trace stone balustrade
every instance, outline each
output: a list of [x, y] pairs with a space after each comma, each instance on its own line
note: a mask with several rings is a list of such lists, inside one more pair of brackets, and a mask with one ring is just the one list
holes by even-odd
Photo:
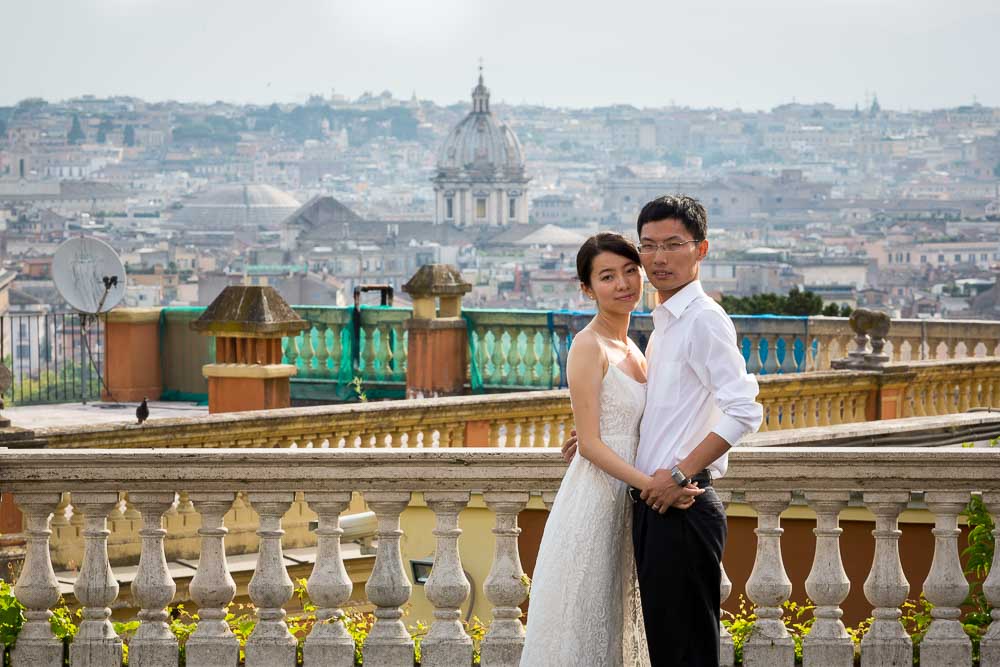
[[[764, 408], [764, 418], [760, 431], [784, 430], [816, 426], [827, 426], [867, 421], [874, 418], [873, 410], [878, 391], [880, 373], [864, 371], [845, 372], [841, 371], [818, 371], [811, 373], [801, 373], [790, 375], [765, 375], [758, 378], [760, 389], [758, 400]], [[1000, 359], [996, 366], [1000, 371]]]
[[[284, 361], [299, 368], [292, 382], [292, 398], [301, 401], [349, 400], [357, 397], [350, 384], [357, 377], [370, 398], [403, 398], [408, 364], [407, 333], [403, 324], [411, 315], [410, 309], [387, 307], [362, 307], [359, 311], [343, 307], [299, 306], [295, 310], [311, 327], [300, 335], [284, 339]], [[468, 386], [471, 391], [504, 391], [565, 387], [564, 363], [573, 336], [591, 319], [591, 314], [553, 311], [465, 309], [461, 313], [467, 324], [469, 353]], [[847, 318], [746, 316], [734, 315], [733, 320], [749, 372], [767, 375], [830, 370], [832, 361], [844, 357], [856, 347]], [[1000, 355], [1000, 323], [986, 321], [917, 320], [893, 319], [884, 349], [892, 361], [901, 362]], [[191, 335], [185, 327], [201, 310], [164, 308], [160, 320], [163, 379], [167, 396], [192, 396], [206, 391], [200, 369], [215, 356], [206, 346], [211, 343]], [[643, 347], [653, 329], [649, 314], [634, 315], [630, 335]]]
[[913, 362], [908, 364], [895, 364], [887, 368], [887, 372], [895, 372], [908, 377], [906, 392], [903, 399], [903, 415], [908, 416], [928, 416], [957, 413], [979, 408], [1000, 408], [1000, 365], [993, 359], [956, 359], [958, 360]]
[[[460, 515], [478, 493], [495, 516], [493, 567], [482, 588], [494, 611], [481, 647], [482, 665], [517, 665], [523, 634], [520, 606], [527, 594], [518, 549], [517, 517], [534, 493], [550, 499], [566, 469], [556, 450], [535, 448], [211, 449], [0, 449], [0, 491], [13, 493], [26, 518], [27, 555], [15, 592], [26, 608], [26, 621], [11, 656], [13, 667], [62, 665], [62, 644], [51, 633], [48, 619], [59, 592], [49, 554], [50, 518], [67, 491], [84, 517], [85, 554], [75, 587], [84, 618], [70, 651], [71, 665], [119, 666], [123, 643], [108, 620], [119, 591], [109, 559], [107, 519], [126, 492], [142, 522], [142, 555], [131, 593], [141, 624], [129, 644], [130, 665], [177, 665], [177, 645], [167, 629], [165, 608], [175, 591], [164, 564], [164, 517], [181, 492], [201, 518], [200, 559], [189, 592], [199, 610], [198, 627], [187, 643], [187, 664], [235, 665], [239, 646], [223, 618], [236, 590], [225, 557], [226, 530], [222, 518], [241, 493], [259, 516], [259, 556], [249, 591], [259, 621], [246, 643], [246, 665], [294, 666], [297, 646], [284, 618], [293, 591], [282, 556], [283, 519], [298, 492], [319, 518], [320, 550], [307, 586], [323, 620], [304, 641], [305, 665], [351, 665], [354, 644], [338, 619], [353, 590], [340, 553], [340, 517], [354, 493], [361, 493], [378, 520], [376, 561], [365, 589], [377, 617], [363, 650], [365, 665], [413, 665], [413, 644], [400, 616], [412, 590], [400, 556], [400, 515], [414, 494], [420, 494], [437, 518], [435, 567], [425, 585], [436, 613], [423, 645], [424, 665], [471, 665], [473, 643], [457, 619], [470, 591], [462, 572]], [[909, 665], [915, 649], [899, 621], [902, 602], [922, 592], [933, 606], [931, 626], [918, 651], [924, 666], [971, 665], [971, 645], [961, 626], [961, 606], [970, 588], [959, 561], [958, 518], [972, 494], [980, 494], [991, 514], [1000, 520], [1000, 448], [819, 447], [859, 436], [878, 438], [942, 427], [942, 417], [870, 424], [837, 426], [758, 435], [761, 440], [788, 439], [795, 447], [740, 447], [732, 453], [729, 474], [716, 483], [723, 501], [749, 505], [757, 515], [757, 555], [744, 587], [759, 620], [744, 646], [744, 665], [793, 666], [795, 648], [785, 626], [782, 603], [794, 593], [782, 557], [782, 514], [793, 504], [808, 507], [816, 519], [814, 561], [805, 588], [816, 606], [814, 627], [803, 644], [804, 664], [844, 667], [854, 664], [854, 648], [841, 620], [841, 606], [851, 588], [862, 587], [875, 620], [860, 644], [862, 665]], [[934, 517], [932, 566], [924, 582], [907, 581], [900, 559], [900, 514], [914, 498], [923, 501]], [[849, 506], [864, 508], [874, 517], [874, 558], [864, 581], [848, 579], [841, 554], [839, 518]], [[995, 623], [982, 640], [983, 665], [1000, 661], [1000, 627]], [[982, 589], [991, 605], [1000, 606], [1000, 562], [996, 562]], [[965, 425], [1000, 421], [998, 415], [967, 415], [951, 418]], [[732, 664], [731, 639], [721, 632], [724, 664]]]

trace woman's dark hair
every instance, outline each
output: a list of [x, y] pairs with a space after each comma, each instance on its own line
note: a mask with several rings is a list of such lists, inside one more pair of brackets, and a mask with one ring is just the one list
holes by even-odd
[[665, 195], [648, 202], [640, 211], [637, 221], [637, 234], [641, 238], [643, 226], [648, 222], [652, 222], [670, 219], [677, 219], [681, 221], [686, 229], [696, 241], [701, 241], [707, 238], [707, 213], [703, 205], [695, 198], [684, 195]]
[[579, 249], [576, 259], [577, 274], [579, 281], [588, 287], [591, 287], [591, 274], [593, 267], [594, 258], [602, 252], [611, 252], [632, 261], [637, 264], [642, 264], [636, 247], [623, 236], [612, 232], [601, 232], [588, 238]]

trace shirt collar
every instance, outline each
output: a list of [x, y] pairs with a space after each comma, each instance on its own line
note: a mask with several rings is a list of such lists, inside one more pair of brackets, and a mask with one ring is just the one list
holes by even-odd
[[666, 322], [671, 315], [675, 319], [679, 319], [688, 306], [698, 298], [705, 295], [704, 291], [699, 280], [696, 279], [687, 285], [659, 306], [653, 312], [654, 326], [660, 326]]

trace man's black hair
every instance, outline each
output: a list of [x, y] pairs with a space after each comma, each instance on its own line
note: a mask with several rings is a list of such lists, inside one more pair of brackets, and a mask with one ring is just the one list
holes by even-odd
[[701, 241], [707, 239], [707, 213], [703, 205], [696, 199], [690, 196], [677, 194], [661, 196], [647, 203], [640, 212], [637, 221], [637, 233], [641, 240], [643, 226], [647, 223], [670, 219], [677, 219], [681, 221], [694, 240]]

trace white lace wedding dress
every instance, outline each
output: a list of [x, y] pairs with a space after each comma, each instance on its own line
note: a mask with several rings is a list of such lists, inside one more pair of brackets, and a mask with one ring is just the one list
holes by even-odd
[[[631, 534], [631, 502], [626, 484], [608, 475], [583, 457], [576, 455], [565, 474], [545, 526], [530, 590], [526, 636], [520, 666], [525, 667], [648, 667], [649, 662], [636, 579]], [[629, 464], [635, 459], [640, 421], [645, 403], [645, 387], [616, 366], [609, 366], [602, 383], [600, 425], [601, 439]]]

